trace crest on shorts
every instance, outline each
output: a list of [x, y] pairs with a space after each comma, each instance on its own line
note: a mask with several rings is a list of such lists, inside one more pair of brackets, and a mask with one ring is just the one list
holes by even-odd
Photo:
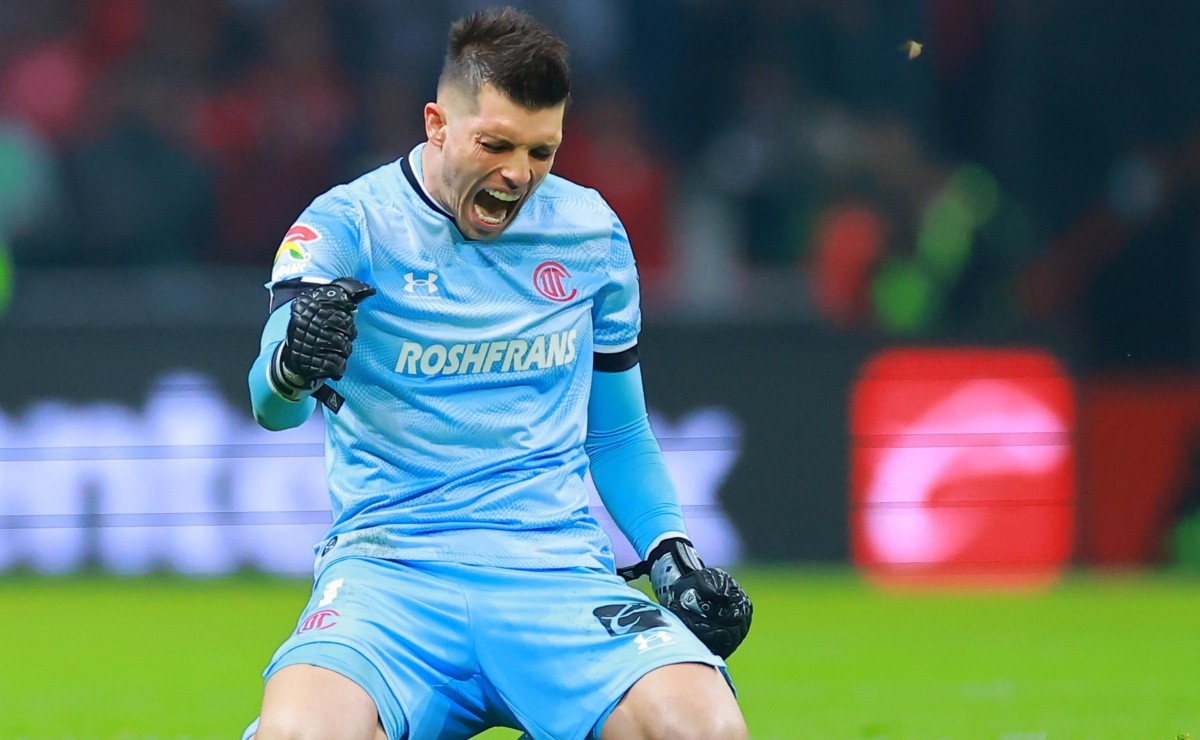
[[334, 620], [340, 616], [339, 612], [333, 609], [322, 609], [308, 615], [301, 623], [296, 631], [297, 635], [313, 630], [323, 630], [331, 628], [338, 623]]
[[596, 608], [593, 613], [610, 635], [615, 636], [638, 633], [654, 628], [671, 626], [659, 606], [643, 602], [605, 605]]

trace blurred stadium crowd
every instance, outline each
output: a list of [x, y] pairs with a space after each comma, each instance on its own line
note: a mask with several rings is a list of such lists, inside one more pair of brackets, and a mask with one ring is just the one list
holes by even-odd
[[[531, 0], [519, 3], [562, 31], [572, 45], [576, 90], [557, 172], [601, 190], [628, 225], [652, 305], [691, 316], [803, 317], [846, 329], [878, 328], [902, 336], [1004, 335], [1032, 324], [1079, 323], [1092, 337], [1097, 359], [1200, 362], [1200, 273], [1196, 209], [1200, 178], [1200, 71], [1192, 49], [1200, 15], [1198, 3], [1087, 3], [1080, 0], [654, 0]], [[281, 234], [315, 194], [404, 153], [423, 137], [419, 108], [433, 96], [448, 20], [486, 3], [455, 0], [0, 0], [0, 233], [17, 268], [170, 265], [266, 267]], [[908, 38], [921, 39], [927, 52], [910, 62], [898, 48]]]

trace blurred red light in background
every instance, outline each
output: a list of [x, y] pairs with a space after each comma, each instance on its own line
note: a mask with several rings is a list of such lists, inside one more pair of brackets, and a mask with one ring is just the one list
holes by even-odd
[[872, 267], [882, 254], [889, 228], [886, 217], [869, 204], [846, 202], [831, 207], [820, 217], [813, 236], [815, 247], [813, 299], [819, 311], [837, 326], [848, 327], [864, 316], [869, 305], [868, 292]]
[[1053, 581], [1070, 557], [1074, 516], [1073, 390], [1070, 380], [1057, 360], [1039, 351], [967, 349], [903, 349], [886, 351], [869, 361], [861, 371], [852, 397], [851, 537], [854, 563], [872, 579], [885, 585], [1039, 586]]
[[75, 44], [63, 41], [48, 43], [27, 52], [10, 61], [0, 81], [0, 102], [5, 113], [22, 119], [48, 137], [64, 136], [81, 116], [91, 71], [86, 68], [82, 53]]

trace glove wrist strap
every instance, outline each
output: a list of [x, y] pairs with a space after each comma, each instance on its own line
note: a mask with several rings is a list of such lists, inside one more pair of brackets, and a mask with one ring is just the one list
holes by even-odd
[[662, 541], [649, 552], [645, 561], [618, 570], [618, 574], [628, 582], [644, 576], [649, 576], [656, 596], [661, 604], [667, 605], [671, 602], [670, 587], [680, 578], [705, 567], [693, 545], [687, 538], [673, 537]]
[[272, 389], [276, 394], [290, 401], [299, 401], [311, 394], [320, 386], [320, 382], [307, 383], [299, 376], [287, 368], [282, 358], [286, 347], [286, 342], [282, 342], [276, 350], [269, 366], [268, 379]]
[[648, 558], [652, 563], [661, 559], [665, 554], [673, 556], [680, 571], [681, 576], [704, 568], [705, 566], [694, 546], [687, 538], [669, 538], [661, 543], [649, 554]]
[[651, 585], [660, 604], [669, 606], [675, 601], [675, 596], [672, 592], [672, 587], [679, 579], [705, 567], [695, 549], [686, 538], [670, 538], [659, 544], [649, 555]]

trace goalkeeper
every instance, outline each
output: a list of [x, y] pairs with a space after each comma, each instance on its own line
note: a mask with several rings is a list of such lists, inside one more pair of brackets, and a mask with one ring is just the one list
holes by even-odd
[[[254, 415], [273, 431], [298, 426], [322, 405], [333, 523], [318, 544], [312, 598], [266, 668], [262, 711], [245, 738], [468, 738], [494, 725], [521, 729], [531, 738], [745, 738], [747, 732], [722, 660], [736, 649], [750, 628], [751, 603], [727, 572], [705, 566], [686, 536], [682, 513], [647, 418], [638, 361], [639, 293], [633, 256], [621, 222], [597, 193], [549, 174], [561, 137], [569, 80], [563, 43], [529, 15], [506, 8], [471, 15], [454, 23], [436, 97], [423, 111], [427, 141], [402, 158], [317, 198], [287, 234], [272, 267], [270, 314], [249, 380]], [[650, 575], [658, 604], [618, 576], [606, 535], [588, 512], [584, 477], [589, 468], [605, 505], [643, 560], [623, 575]]]

